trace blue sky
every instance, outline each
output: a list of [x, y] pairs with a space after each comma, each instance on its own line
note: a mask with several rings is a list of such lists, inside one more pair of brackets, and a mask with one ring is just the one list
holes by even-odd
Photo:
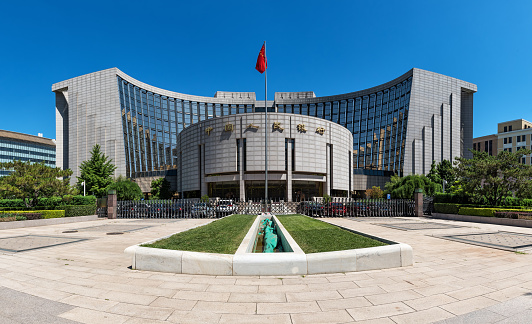
[[268, 76], [268, 98], [272, 99], [275, 91], [314, 91], [318, 97], [361, 90], [389, 81], [415, 67], [459, 78], [479, 85], [474, 100], [474, 137], [495, 133], [498, 122], [522, 118], [532, 121], [532, 109], [525, 99], [531, 88], [532, 60], [532, 1], [307, 1], [57, 1], [47, 3], [43, 1], [3, 2], [0, 14], [0, 106], [1, 112], [0, 129], [32, 134], [43, 133], [45, 137], [55, 138], [55, 98], [51, 90], [52, 83], [111, 67], [117, 67], [134, 78], [161, 88], [194, 95], [213, 96], [216, 91], [255, 91], [258, 99], [264, 99], [264, 78], [254, 68], [257, 56], [263, 41], [267, 40]]

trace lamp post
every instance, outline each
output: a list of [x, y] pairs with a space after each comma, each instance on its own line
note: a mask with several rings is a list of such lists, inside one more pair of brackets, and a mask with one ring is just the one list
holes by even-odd
[[86, 185], [84, 180], [82, 183], [84, 190], [83, 196], [87, 195], [86, 194]]
[[443, 193], [445, 193], [445, 186], [447, 182], [446, 180], [443, 180]]

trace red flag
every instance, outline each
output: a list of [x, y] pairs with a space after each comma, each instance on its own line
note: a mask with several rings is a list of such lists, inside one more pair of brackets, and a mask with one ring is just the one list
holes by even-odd
[[263, 45], [258, 56], [257, 62], [256, 65], [256, 70], [260, 72], [262, 74], [267, 68], [267, 60], [265, 54], [265, 46], [263, 43]]

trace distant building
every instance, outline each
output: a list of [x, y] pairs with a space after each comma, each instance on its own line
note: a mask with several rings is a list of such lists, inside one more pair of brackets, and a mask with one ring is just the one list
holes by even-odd
[[[503, 151], [515, 152], [524, 148], [532, 149], [532, 123], [523, 119], [519, 119], [510, 121], [498, 123], [498, 133], [496, 134], [479, 137], [473, 139], [473, 149], [477, 151], [485, 151], [494, 156]], [[528, 155], [521, 158], [522, 163], [530, 165], [531, 163], [531, 156]]]
[[[2, 130], [0, 130], [0, 162], [12, 162], [13, 160], [17, 160], [35, 162], [40, 162], [44, 161], [47, 166], [56, 168], [56, 147], [55, 142], [51, 139], [45, 138], [41, 136], [37, 136]], [[0, 176], [8, 175], [11, 171], [0, 170]]]
[[497, 135], [493, 134], [494, 135], [490, 135], [474, 138], [473, 141], [473, 150], [477, 151], [486, 152], [491, 156], [496, 156], [498, 151], [497, 147], [498, 140]]

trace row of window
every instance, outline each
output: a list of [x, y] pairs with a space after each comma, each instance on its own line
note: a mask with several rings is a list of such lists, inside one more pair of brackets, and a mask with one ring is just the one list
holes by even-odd
[[[525, 135], [517, 135], [516, 138], [516, 142], [525, 142], [527, 137], [526, 133]], [[513, 139], [513, 137], [507, 137], [503, 139], [503, 143], [505, 144], [509, 144], [512, 143]], [[532, 139], [532, 135], [530, 135], [531, 141]]]
[[[518, 146], [520, 147], [516, 147], [516, 151], [522, 150], [527, 148], [524, 146]], [[512, 152], [512, 148], [504, 148], [503, 151], [507, 151], [511, 153]], [[532, 144], [530, 149], [532, 150]]]
[[15, 141], [6, 139], [0, 139], [0, 147], [10, 148], [23, 149], [30, 150], [28, 151], [35, 152], [54, 154], [55, 156], [55, 151], [56, 151], [54, 146], [49, 146], [26, 142]]
[[38, 158], [18, 157], [14, 157], [11, 155], [6, 155], [0, 154], [0, 162], [11, 162], [14, 160], [27, 161], [39, 163], [39, 162], [43, 162], [48, 166], [52, 167], [56, 167], [55, 163], [56, 163], [54, 159], [54, 161], [43, 159]]
[[[504, 126], [503, 131], [503, 132], [507, 132], [512, 131], [512, 127], [511, 125], [509, 126]], [[528, 125], [524, 125], [523, 129], [527, 129], [532, 128], [532, 126]]]
[[[265, 111], [252, 105], [234, 104], [223, 104], [195, 102], [162, 96], [137, 87], [118, 77], [126, 158], [126, 172], [130, 176], [177, 165], [176, 147], [177, 135], [188, 125], [210, 118], [229, 115]], [[353, 161], [353, 167], [395, 171], [402, 174], [404, 155], [404, 140], [406, 136], [406, 129], [412, 77], [387, 89], [369, 95], [343, 100], [311, 104], [294, 104], [278, 105], [271, 111], [306, 115], [321, 118], [335, 122], [349, 129], [353, 135], [353, 148], [356, 152]]]
[[483, 150], [484, 152], [488, 152], [488, 155], [493, 156], [493, 140], [488, 140], [490, 141], [484, 141], [483, 144], [482, 143], [483, 142], [473, 143], [473, 150], [477, 151], [481, 151], [482, 145], [483, 145], [484, 149]]
[[21, 156], [21, 154], [27, 155], [31, 155], [33, 157], [39, 157], [48, 158], [51, 160], [55, 160], [55, 151], [52, 155], [52, 153], [48, 153], [30, 150], [21, 149], [9, 147], [0, 146], [0, 151], [13, 154], [14, 158], [16, 156]]

